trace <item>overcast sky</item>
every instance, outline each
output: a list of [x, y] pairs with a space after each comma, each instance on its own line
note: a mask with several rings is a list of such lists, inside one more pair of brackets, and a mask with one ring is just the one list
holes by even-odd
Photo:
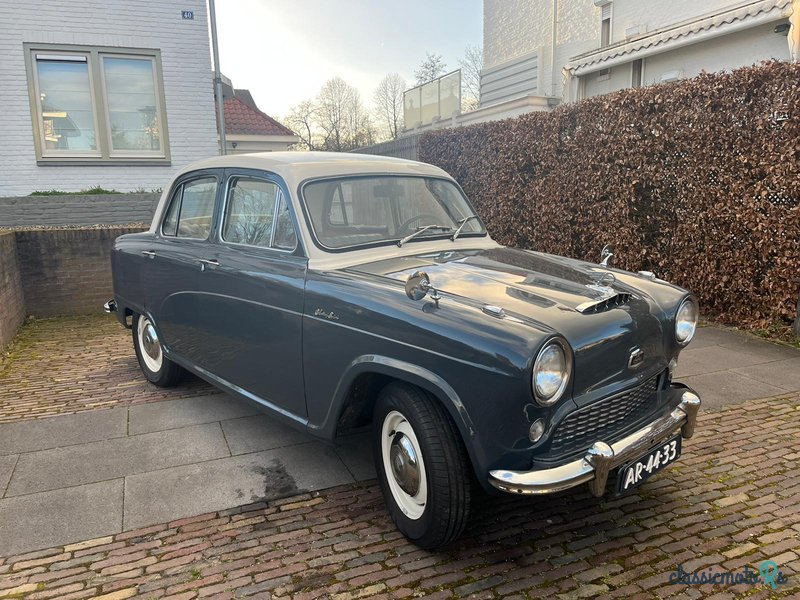
[[220, 53], [220, 62], [223, 73], [232, 80], [235, 87], [250, 89], [259, 107], [271, 116], [284, 117], [292, 106], [303, 100], [313, 98], [327, 79], [338, 75], [360, 90], [364, 103], [371, 107], [375, 87], [386, 73], [398, 72], [413, 86], [413, 72], [428, 51], [442, 55], [450, 71], [458, 68], [457, 62], [467, 45], [482, 46], [482, 0], [216, 0]]

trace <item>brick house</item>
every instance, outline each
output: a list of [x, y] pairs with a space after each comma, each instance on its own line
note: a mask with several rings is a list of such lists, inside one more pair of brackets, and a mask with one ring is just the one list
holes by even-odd
[[292, 131], [259, 109], [248, 89], [235, 89], [225, 84], [223, 88], [226, 141], [228, 154], [236, 154], [258, 152], [283, 151], [300, 142], [300, 138]]
[[36, 190], [56, 189], [73, 191], [97, 185], [122, 191], [165, 187], [173, 173], [187, 164], [218, 153], [218, 149], [206, 6], [205, 0], [187, 0], [179, 6], [167, 0], [108, 0], [98, 3], [63, 0], [30, 3], [0, 0], [0, 86], [4, 117], [0, 122], [2, 173], [0, 177], [0, 196], [24, 195]]

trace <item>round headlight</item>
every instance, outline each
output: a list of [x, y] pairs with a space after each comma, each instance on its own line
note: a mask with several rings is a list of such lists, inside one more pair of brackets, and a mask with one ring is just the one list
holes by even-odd
[[677, 342], [682, 345], [688, 344], [695, 334], [698, 317], [698, 310], [697, 305], [691, 298], [686, 298], [678, 309], [675, 322], [675, 333]]
[[539, 353], [534, 363], [533, 374], [533, 385], [535, 397], [540, 404], [548, 405], [557, 401], [563, 393], [569, 378], [570, 365], [564, 345], [558, 341], [554, 341], [547, 344]]

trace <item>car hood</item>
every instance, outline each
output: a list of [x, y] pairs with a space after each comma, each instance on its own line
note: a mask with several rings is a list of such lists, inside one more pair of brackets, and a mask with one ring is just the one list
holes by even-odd
[[[567, 338], [575, 353], [575, 395], [589, 394], [621, 380], [643, 379], [665, 368], [670, 358], [671, 347], [665, 334], [674, 300], [678, 301], [685, 293], [667, 284], [661, 284], [671, 292], [666, 308], [651, 294], [653, 283], [631, 273], [562, 257], [503, 247], [487, 249], [431, 253], [393, 258], [350, 267], [349, 271], [365, 275], [404, 281], [415, 272], [421, 270], [428, 274], [432, 284], [443, 296], [439, 310], [449, 310], [448, 300], [502, 308], [505, 316], [531, 328], [531, 335], [540, 335], [543, 339], [557, 332]], [[612, 294], [622, 294], [620, 305], [585, 310], [583, 305], [599, 302]], [[644, 361], [633, 369], [629, 364], [630, 354], [637, 349], [644, 351]], [[499, 318], [488, 313], [486, 319]]]

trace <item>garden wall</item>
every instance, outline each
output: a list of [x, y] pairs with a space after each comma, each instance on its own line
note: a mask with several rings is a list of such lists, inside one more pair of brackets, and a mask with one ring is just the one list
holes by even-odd
[[63, 194], [47, 196], [0, 197], [0, 227], [38, 227], [45, 226], [114, 224], [121, 225], [135, 223], [150, 222], [160, 197], [159, 193], [127, 193], [123, 194]]
[[428, 133], [420, 141], [420, 160], [445, 168], [460, 182], [487, 223], [491, 234], [501, 243], [596, 261], [604, 243], [613, 245], [612, 265], [631, 270], [645, 269], [694, 291], [700, 297], [703, 312], [726, 322], [756, 328], [789, 324], [795, 319], [800, 264], [800, 64], [773, 62], [724, 74], [706, 74], [681, 82], [628, 90], [559, 107], [551, 113], [531, 113], [514, 119]]
[[98, 228], [94, 229], [61, 229], [16, 231], [17, 254], [27, 314], [39, 317], [96, 313], [101, 312], [103, 303], [113, 297], [110, 256], [114, 241], [120, 235], [142, 230], [142, 228]]
[[25, 305], [22, 284], [17, 259], [15, 234], [11, 232], [0, 232], [0, 351], [9, 342], [23, 322], [25, 317]]

